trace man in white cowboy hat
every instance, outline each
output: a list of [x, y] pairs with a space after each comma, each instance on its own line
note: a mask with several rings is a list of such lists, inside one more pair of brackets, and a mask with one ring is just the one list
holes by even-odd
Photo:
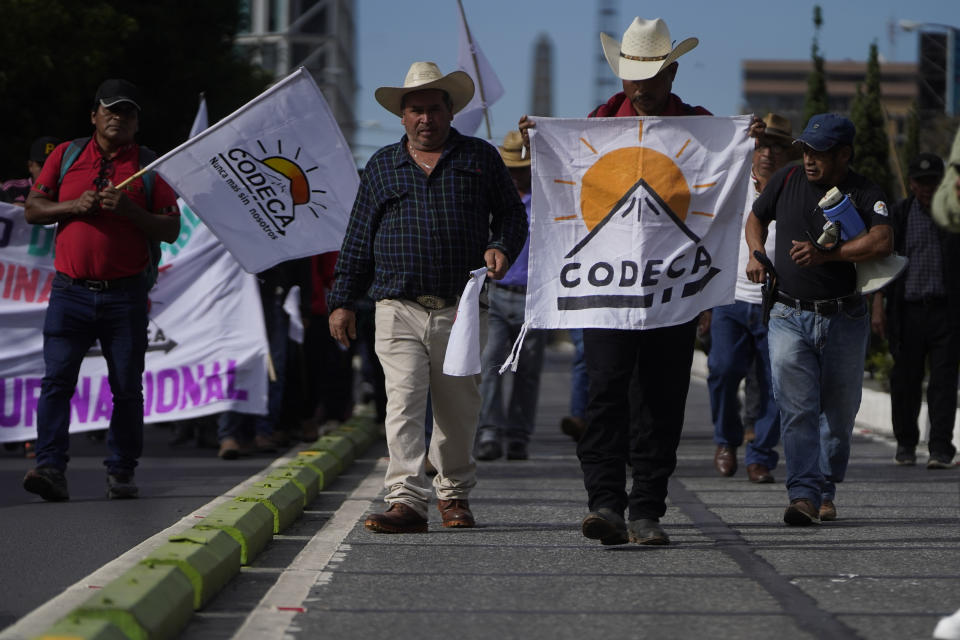
[[[766, 254], [764, 239], [768, 225], [776, 220], [775, 258], [777, 277], [777, 293], [770, 312], [768, 342], [774, 394], [779, 407], [789, 503], [782, 518], [790, 526], [805, 526], [836, 519], [835, 488], [844, 478], [849, 458], [851, 437], [861, 398], [863, 369], [870, 322], [866, 303], [858, 288], [856, 264], [890, 255], [893, 246], [893, 233], [883, 191], [851, 168], [855, 130], [853, 123], [842, 115], [814, 114], [797, 140], [803, 151], [803, 165], [784, 167], [772, 176], [747, 217], [745, 236], [751, 252], [746, 273], [751, 282], [763, 282], [767, 271], [755, 254]], [[833, 209], [823, 198], [835, 187], [850, 201], [843, 224], [857, 222], [863, 231], [827, 251], [817, 241], [827, 220], [823, 208]]]
[[[767, 328], [763, 318], [761, 285], [750, 281], [745, 274], [750, 251], [741, 235], [735, 302], [701, 313], [700, 327], [710, 332], [708, 385], [716, 447], [714, 465], [720, 476], [733, 476], [737, 469], [737, 448], [746, 441], [744, 421], [741, 417], [738, 396], [739, 384], [747, 379], [745, 405], [755, 404], [754, 435], [747, 444], [745, 458], [748, 480], [755, 483], [771, 483], [775, 480], [771, 473], [778, 461], [777, 445], [780, 432], [779, 411], [773, 395], [767, 340]], [[772, 175], [794, 158], [792, 128], [789, 120], [775, 113], [770, 113], [764, 118], [765, 130], [756, 140], [752, 161], [752, 176], [755, 196], [759, 196]], [[773, 252], [775, 233], [771, 224], [766, 241], [768, 252]]]
[[[503, 455], [503, 440], [506, 444], [506, 456], [508, 460], [526, 460], [528, 456], [528, 443], [534, 428], [546, 333], [541, 330], [530, 330], [524, 339], [517, 369], [514, 373], [510, 397], [505, 410], [501, 390], [503, 377], [499, 372], [524, 324], [529, 243], [529, 237], [516, 260], [502, 280], [490, 282], [489, 291], [489, 319], [488, 340], [482, 356], [482, 375], [480, 390], [483, 400], [480, 414], [476, 457], [480, 460], [495, 460]], [[524, 155], [521, 134], [516, 129], [507, 133], [499, 150], [529, 215], [531, 199], [531, 175], [529, 154]]]
[[[461, 70], [444, 76], [433, 62], [413, 62], [402, 87], [379, 87], [374, 94], [380, 104], [400, 118], [406, 132], [399, 142], [376, 151], [365, 167], [336, 268], [334, 286], [328, 298], [330, 335], [346, 347], [356, 336], [355, 303], [366, 294], [376, 301], [376, 351], [384, 370], [387, 399], [385, 426], [390, 458], [385, 478], [387, 511], [367, 517], [365, 528], [378, 533], [425, 533], [431, 488], [425, 470], [426, 450], [424, 428], [427, 392], [431, 391], [434, 427], [429, 454], [438, 472], [433, 482], [444, 527], [473, 527], [475, 522], [467, 498], [476, 481], [476, 465], [472, 453], [481, 401], [478, 376], [455, 377], [442, 374], [443, 361], [458, 301], [472, 270], [486, 266], [490, 278], [501, 279], [520, 252], [527, 234], [527, 218], [509, 173], [495, 148], [481, 139], [463, 136], [450, 126], [453, 117], [474, 95], [473, 81]], [[480, 308], [481, 343], [486, 337], [486, 310]]]
[[[589, 399], [586, 414], [586, 428], [578, 442], [577, 451], [584, 477], [590, 511], [582, 523], [582, 535], [607, 545], [631, 542], [648, 545], [669, 544], [669, 538], [658, 523], [665, 512], [668, 480], [676, 465], [676, 451], [680, 437], [693, 354], [697, 317], [674, 326], [637, 330], [583, 329], [583, 342], [589, 382]], [[601, 42], [610, 67], [622, 81], [623, 89], [590, 113], [589, 117], [677, 116], [712, 114], [703, 107], [688, 105], [671, 91], [678, 69], [677, 59], [698, 45], [697, 38], [687, 38], [674, 48], [667, 24], [661, 19], [646, 20], [637, 16], [619, 40], [601, 33]], [[528, 130], [535, 123], [524, 115], [518, 124], [528, 146]], [[625, 492], [627, 462], [632, 466], [633, 488], [629, 495]], [[638, 422], [631, 434], [631, 403]], [[657, 368], [642, 365], [653, 361], [659, 363]], [[629, 508], [629, 524], [622, 516]]]

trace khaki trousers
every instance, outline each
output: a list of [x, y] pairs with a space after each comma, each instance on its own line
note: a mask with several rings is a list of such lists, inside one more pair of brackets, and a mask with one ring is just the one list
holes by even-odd
[[[387, 400], [385, 428], [390, 458], [385, 478], [386, 503], [400, 502], [409, 506], [425, 517], [431, 489], [424, 465], [427, 454], [425, 440], [425, 419], [427, 392], [431, 393], [433, 428], [429, 456], [438, 472], [432, 483], [438, 499], [465, 499], [476, 483], [476, 463], [473, 457], [473, 447], [481, 401], [479, 390], [480, 375], [460, 377], [444, 375], [442, 371], [447, 344], [456, 312], [456, 306], [434, 311], [425, 308], [413, 301], [386, 299], [377, 302], [375, 315], [376, 333], [375, 348], [384, 371]], [[480, 309], [481, 351], [486, 340], [488, 311]]]

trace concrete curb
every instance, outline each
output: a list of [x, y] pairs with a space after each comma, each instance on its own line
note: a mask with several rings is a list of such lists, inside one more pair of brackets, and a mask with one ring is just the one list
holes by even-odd
[[318, 475], [318, 490], [321, 491], [328, 486], [335, 477], [341, 472], [342, 466], [340, 459], [332, 453], [325, 451], [300, 451], [296, 460], [290, 463], [291, 466], [305, 466], [309, 468]]
[[281, 459], [240, 485], [240, 491], [214, 500], [203, 509], [202, 520], [165, 540], [159, 540], [139, 562], [114, 579], [35, 638], [51, 640], [66, 637], [90, 640], [110, 640], [114, 638], [161, 639], [176, 637], [188, 622], [194, 609], [202, 609], [240, 570], [240, 565], [249, 565], [271, 540], [299, 518], [307, 505], [378, 438], [379, 430], [371, 417], [360, 415], [309, 445], [292, 457]]
[[74, 619], [105, 619], [118, 628], [129, 638], [136, 640], [146, 640], [156, 638], [172, 638], [186, 625], [193, 611], [193, 589], [188, 579], [177, 566], [169, 565], [149, 565], [141, 564], [134, 567], [106, 586], [68, 616]]

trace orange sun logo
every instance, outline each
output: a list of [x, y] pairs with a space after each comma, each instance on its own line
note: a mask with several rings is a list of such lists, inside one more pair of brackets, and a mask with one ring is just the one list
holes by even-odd
[[[261, 162], [275, 171], [284, 176], [290, 181], [289, 192], [294, 205], [315, 205], [326, 210], [327, 207], [318, 201], [311, 202], [311, 193], [325, 194], [326, 190], [310, 189], [310, 184], [306, 174], [317, 169], [315, 166], [304, 171], [295, 161], [299, 156], [301, 149], [297, 148], [292, 160], [282, 154], [282, 142], [278, 139], [276, 155], [262, 158]], [[259, 139], [257, 143], [263, 153], [270, 153]], [[315, 217], [319, 217], [318, 213], [312, 206], [308, 206], [309, 210], [313, 213]]]

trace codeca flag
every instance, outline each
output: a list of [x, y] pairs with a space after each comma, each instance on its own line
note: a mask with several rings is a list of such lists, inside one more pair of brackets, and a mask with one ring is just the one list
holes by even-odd
[[339, 250], [359, 182], [352, 154], [321, 93], [310, 74], [301, 68], [226, 118], [155, 161], [149, 168], [156, 170], [206, 224], [247, 272], [256, 273], [285, 260]]
[[538, 118], [532, 139], [532, 207], [526, 317], [530, 328], [568, 328], [583, 327], [635, 329], [676, 325], [692, 319], [702, 310], [733, 302], [742, 216], [751, 203], [750, 160], [754, 142], [747, 135], [751, 116], [729, 117], [692, 116], [688, 117], [560, 119]]

